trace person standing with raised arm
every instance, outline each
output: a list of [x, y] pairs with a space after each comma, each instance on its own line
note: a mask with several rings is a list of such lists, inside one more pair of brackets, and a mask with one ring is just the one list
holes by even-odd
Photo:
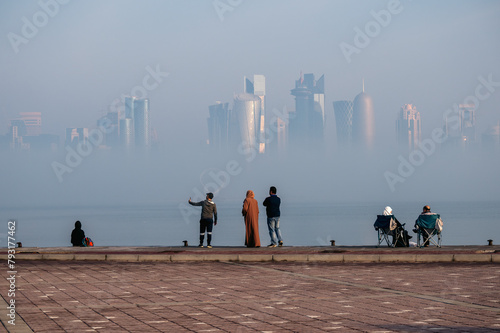
[[199, 247], [203, 247], [205, 232], [206, 230], [207, 236], [207, 248], [212, 248], [211, 243], [213, 226], [217, 224], [217, 211], [216, 204], [212, 201], [213, 197], [213, 193], [206, 193], [206, 200], [198, 202], [192, 202], [190, 197], [188, 203], [194, 206], [202, 206], [201, 216], [200, 223], [200, 240]]

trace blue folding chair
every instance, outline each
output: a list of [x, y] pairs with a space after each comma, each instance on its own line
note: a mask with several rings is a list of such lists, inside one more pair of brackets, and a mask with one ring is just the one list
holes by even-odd
[[377, 232], [378, 237], [377, 238], [377, 247], [379, 247], [381, 243], [386, 242], [388, 247], [394, 247], [396, 244], [389, 240], [389, 236], [393, 236], [394, 234], [393, 230], [390, 229], [391, 224], [391, 220], [394, 220], [394, 215], [377, 215], [377, 218], [374, 224], [374, 227]]
[[439, 218], [440, 220], [440, 215], [435, 213], [431, 213], [429, 214], [421, 214], [415, 222], [415, 228], [414, 232], [416, 232], [418, 236], [417, 239], [417, 246], [421, 247], [428, 246], [429, 243], [431, 243], [438, 247], [441, 247], [442, 236], [442, 232], [436, 228], [436, 223]]

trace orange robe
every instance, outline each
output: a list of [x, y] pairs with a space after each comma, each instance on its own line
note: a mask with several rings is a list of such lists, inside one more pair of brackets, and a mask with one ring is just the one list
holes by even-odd
[[249, 190], [246, 195], [246, 199], [244, 200], [243, 205], [242, 213], [244, 217], [246, 231], [245, 238], [245, 245], [248, 247], [260, 247], [260, 242], [258, 226], [258, 216], [259, 212], [257, 200], [254, 199], [254, 195], [253, 191]]

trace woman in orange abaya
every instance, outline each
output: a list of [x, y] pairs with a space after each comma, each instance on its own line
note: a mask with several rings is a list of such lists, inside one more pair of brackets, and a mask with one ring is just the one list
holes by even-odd
[[258, 226], [258, 213], [259, 215], [258, 202], [254, 198], [254, 191], [248, 190], [246, 194], [246, 198], [243, 203], [242, 213], [244, 217], [245, 227], [246, 228], [245, 245], [248, 247], [260, 247], [260, 242]]

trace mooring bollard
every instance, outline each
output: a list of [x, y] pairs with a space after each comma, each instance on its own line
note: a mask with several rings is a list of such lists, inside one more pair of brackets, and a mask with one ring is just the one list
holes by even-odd
[[331, 244], [331, 246], [335, 246], [335, 240], [330, 240]]
[[21, 248], [22, 247], [22, 243], [21, 242], [17, 242], [17, 247]]
[[188, 241], [186, 240], [183, 241], [185, 247], [189, 246], [188, 245]]
[[493, 246], [493, 241], [494, 240], [490, 239], [486, 241], [488, 241], [488, 246]]

